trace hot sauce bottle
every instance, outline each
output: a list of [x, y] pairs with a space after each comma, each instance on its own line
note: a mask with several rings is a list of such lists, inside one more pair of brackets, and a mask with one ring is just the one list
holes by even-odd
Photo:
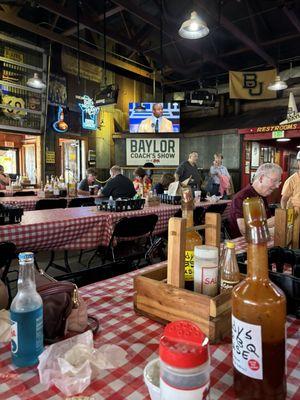
[[285, 355], [285, 337], [286, 303], [285, 296], [281, 290], [268, 279], [268, 265], [267, 242], [269, 238], [266, 215], [263, 203], [260, 198], [249, 198], [244, 200], [243, 205], [244, 218], [246, 227], [246, 237], [248, 244], [247, 256], [248, 260], [248, 273], [246, 279], [235, 286], [232, 292], [232, 344], [234, 375], [234, 387], [238, 400], [284, 400], [286, 396]]
[[[185, 257], [185, 288], [189, 290], [194, 290], [194, 247], [202, 244], [202, 239], [198, 232], [194, 231], [186, 232]], [[186, 227], [188, 228], [194, 226], [193, 212], [194, 206], [193, 199], [191, 191], [187, 189], [183, 191], [182, 196], [182, 217], [187, 219]]]

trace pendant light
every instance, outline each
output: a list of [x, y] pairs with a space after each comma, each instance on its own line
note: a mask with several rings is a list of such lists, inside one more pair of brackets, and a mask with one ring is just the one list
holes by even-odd
[[29, 78], [26, 84], [27, 84], [27, 86], [37, 89], [45, 89], [46, 86], [39, 77], [37, 73], [34, 73], [33, 77]]
[[278, 75], [277, 74], [275, 81], [270, 83], [267, 88], [272, 91], [277, 91], [286, 89], [288, 87], [285, 81], [281, 80], [280, 76]]
[[208, 28], [206, 23], [198, 16], [197, 12], [193, 11], [192, 10], [190, 19], [183, 22], [178, 32], [181, 37], [188, 39], [197, 39], [205, 37], [209, 32], [209, 28]]

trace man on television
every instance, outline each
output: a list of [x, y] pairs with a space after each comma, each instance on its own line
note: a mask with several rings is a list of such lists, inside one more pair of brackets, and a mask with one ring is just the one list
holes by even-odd
[[142, 121], [139, 126], [138, 131], [139, 132], [146, 133], [173, 132], [173, 125], [171, 121], [163, 116], [163, 105], [160, 103], [154, 103], [152, 109], [152, 116]]

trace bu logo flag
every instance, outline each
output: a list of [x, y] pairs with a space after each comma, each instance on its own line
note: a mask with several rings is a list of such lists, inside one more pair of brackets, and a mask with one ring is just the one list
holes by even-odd
[[264, 71], [249, 71], [245, 72], [231, 71], [229, 73], [229, 80], [230, 98], [251, 100], [264, 99], [276, 98], [276, 92], [267, 89], [268, 85], [275, 80], [276, 76], [276, 69]]

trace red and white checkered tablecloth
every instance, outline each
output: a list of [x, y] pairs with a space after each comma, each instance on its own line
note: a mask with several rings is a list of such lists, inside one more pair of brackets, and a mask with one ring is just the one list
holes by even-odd
[[[15, 205], [21, 207], [26, 211], [31, 211], [35, 210], [35, 208], [37, 201], [42, 199], [44, 199], [37, 196], [18, 196], [14, 197], [1, 197], [0, 199], [0, 203], [7, 204]], [[73, 197], [66, 197], [68, 204], [72, 198]], [[57, 200], [57, 198], [52, 197], [54, 198], [47, 198], [47, 200]], [[80, 196], [80, 195], [77, 197], [82, 198], [87, 197], [85, 196]]]
[[[25, 192], [29, 192], [27, 191], [34, 192], [36, 195], [39, 189], [35, 189], [33, 188], [31, 189], [14, 190], [0, 190], [0, 192], [4, 193], [5, 198], [6, 197], [10, 197], [14, 195], [13, 194], [20, 191]], [[2, 200], [2, 197], [1, 198]]]
[[[153, 234], [157, 236], [168, 229], [168, 221], [181, 206], [162, 204], [156, 207], [146, 207], [142, 210], [113, 213], [103, 211], [99, 211], [94, 207], [84, 207], [60, 209], [44, 210], [24, 212], [21, 224], [0, 226], [0, 241], [11, 241], [15, 243], [19, 251], [64, 250], [77, 250], [94, 248], [99, 245], [108, 246], [113, 231], [114, 225], [118, 220], [124, 217], [137, 216], [150, 214], [154, 214], [158, 215], [158, 220]], [[210, 203], [205, 202], [199, 205], [207, 207]]]
[[[81, 395], [86, 396], [91, 400], [150, 400], [147, 389], [143, 381], [143, 370], [148, 361], [158, 356], [158, 348], [159, 338], [163, 330], [162, 325], [147, 318], [135, 314], [133, 307], [133, 276], [143, 271], [151, 270], [153, 266], [84, 287], [80, 290], [88, 306], [89, 313], [97, 317], [100, 323], [100, 331], [95, 337], [94, 344], [96, 348], [104, 344], [115, 344], [122, 347], [127, 353], [127, 363], [120, 368], [102, 371], [91, 384]], [[37, 368], [16, 368], [11, 364], [10, 357], [9, 345], [0, 346], [0, 400], [50, 400], [67, 399], [54, 385], [47, 391], [39, 382]], [[210, 400], [234, 400], [231, 354], [231, 343], [224, 343], [217, 345], [211, 345], [211, 387]], [[287, 400], [300, 400], [300, 321], [288, 316], [287, 321]]]
[[35, 206], [36, 202], [40, 199], [36, 196], [21, 196], [13, 197], [7, 196], [9, 197], [2, 197], [0, 198], [0, 202], [4, 204], [8, 204], [15, 205], [21, 207], [26, 211], [30, 211], [35, 210]]
[[166, 205], [164, 204], [157, 207], [146, 207], [142, 210], [133, 211], [118, 213], [111, 213], [103, 211], [99, 211], [94, 207], [85, 207], [61, 209], [34, 211], [25, 212], [20, 224], [0, 226], [0, 241], [11, 241], [15, 243], [19, 251], [37, 251], [53, 249], [61, 249], [74, 250], [94, 248], [100, 245], [107, 246], [112, 235], [114, 224], [117, 220], [126, 216], [134, 216], [152, 214], [157, 214], [159, 218], [154, 233], [155, 235], [167, 230], [169, 218], [178, 210], [179, 206]]

